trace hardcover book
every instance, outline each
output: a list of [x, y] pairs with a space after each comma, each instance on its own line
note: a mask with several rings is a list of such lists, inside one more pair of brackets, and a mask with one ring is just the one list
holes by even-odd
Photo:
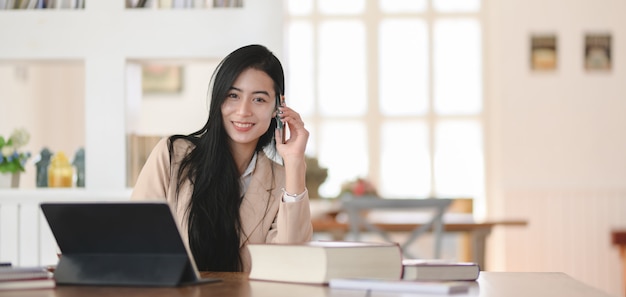
[[480, 269], [478, 264], [470, 262], [456, 262], [437, 260], [411, 259], [403, 259], [403, 279], [406, 280], [429, 281], [471, 281], [475, 280], [479, 277]]
[[327, 284], [331, 278], [374, 278], [390, 280], [400, 280], [402, 273], [402, 258], [401, 249], [398, 244], [383, 243], [349, 242], [337, 241], [313, 241], [308, 243], [298, 244], [252, 244], [248, 245], [251, 256], [251, 270], [249, 278], [253, 280], [262, 280], [319, 284]]

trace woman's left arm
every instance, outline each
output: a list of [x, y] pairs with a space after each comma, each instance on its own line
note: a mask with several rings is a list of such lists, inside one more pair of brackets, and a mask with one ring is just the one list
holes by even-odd
[[[305, 151], [309, 135], [299, 114], [292, 109], [286, 106], [279, 107], [280, 117], [289, 129], [289, 138], [283, 143], [278, 142], [276, 145], [278, 152], [283, 160], [285, 171], [285, 184], [283, 196], [281, 200], [277, 218], [276, 219], [276, 230], [280, 230], [277, 235], [272, 241], [281, 242], [303, 242], [311, 240], [312, 232], [308, 192], [306, 189], [306, 174]], [[276, 130], [276, 139], [280, 139], [280, 131]]]
[[[291, 195], [298, 195], [304, 193], [306, 184], [305, 179], [306, 172], [305, 153], [306, 146], [309, 136], [309, 132], [305, 129], [304, 124], [299, 114], [292, 109], [286, 106], [279, 107], [280, 117], [289, 129], [289, 138], [283, 143], [277, 142], [276, 146], [278, 152], [283, 159], [286, 175], [285, 186], [284, 190]], [[280, 139], [280, 133], [277, 128], [276, 133], [276, 139]]]

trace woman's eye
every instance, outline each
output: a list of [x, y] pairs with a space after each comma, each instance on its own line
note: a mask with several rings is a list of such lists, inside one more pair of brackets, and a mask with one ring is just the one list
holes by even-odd
[[231, 93], [232, 94], [228, 94], [227, 97], [227, 98], [234, 99], [238, 98], [237, 94]]
[[266, 99], [264, 98], [258, 97], [253, 99], [255, 100], [253, 101], [258, 102], [266, 102]]

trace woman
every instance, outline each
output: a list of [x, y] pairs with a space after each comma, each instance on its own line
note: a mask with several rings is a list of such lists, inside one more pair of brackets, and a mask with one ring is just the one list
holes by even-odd
[[[299, 243], [311, 240], [312, 232], [308, 195], [305, 185], [305, 173], [306, 169], [304, 153], [309, 134], [297, 112], [282, 104], [284, 85], [284, 75], [281, 63], [267, 48], [259, 45], [250, 45], [235, 50], [220, 63], [213, 75], [209, 117], [203, 128], [189, 135], [175, 135], [163, 139], [156, 145], [143, 168], [132, 193], [132, 200], [165, 199], [171, 206], [185, 242], [193, 255], [199, 270], [210, 271], [250, 271], [250, 256], [246, 247], [247, 243]], [[278, 141], [282, 136], [277, 126], [276, 115], [289, 131], [289, 139]], [[284, 165], [271, 161], [277, 151]]]

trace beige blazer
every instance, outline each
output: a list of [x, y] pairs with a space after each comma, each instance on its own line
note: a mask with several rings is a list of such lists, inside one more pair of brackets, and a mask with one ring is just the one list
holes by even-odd
[[[312, 232], [308, 193], [298, 202], [282, 202], [282, 189], [285, 183], [285, 172], [284, 167], [272, 161], [263, 153], [258, 153], [256, 167], [240, 208], [241, 223], [243, 230], [240, 249], [244, 271], [250, 271], [250, 256], [246, 243], [299, 243], [311, 240]], [[186, 210], [192, 194], [192, 186], [188, 181], [181, 185], [178, 202], [175, 197], [176, 184], [180, 162], [193, 147], [188, 141], [178, 139], [174, 144], [173, 160], [171, 163], [168, 148], [168, 138], [163, 138], [154, 148], [141, 171], [131, 196], [131, 200], [166, 200], [171, 208], [185, 244], [189, 247]], [[274, 185], [271, 184], [271, 167], [274, 167]], [[271, 189], [271, 197], [267, 194]]]

